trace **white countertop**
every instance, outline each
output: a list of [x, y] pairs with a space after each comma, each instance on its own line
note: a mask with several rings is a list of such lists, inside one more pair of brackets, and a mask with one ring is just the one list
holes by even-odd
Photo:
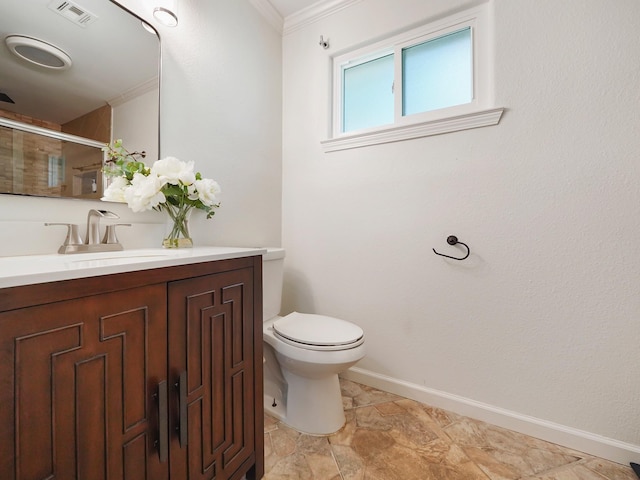
[[266, 249], [256, 248], [221, 247], [195, 247], [180, 249], [150, 248], [146, 249], [134, 249], [112, 252], [70, 254], [32, 255], [5, 257], [0, 257], [0, 288], [10, 287], [89, 277], [166, 267], [266, 254]]

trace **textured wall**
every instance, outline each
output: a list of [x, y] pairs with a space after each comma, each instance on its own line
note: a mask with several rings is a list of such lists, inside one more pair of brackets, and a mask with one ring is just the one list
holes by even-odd
[[[494, 0], [495, 105], [507, 108], [499, 126], [326, 154], [319, 147], [328, 130], [331, 55], [447, 12], [453, 2], [408, 0], [368, 0], [284, 36], [283, 243], [287, 250], [285, 308], [334, 315], [360, 324], [366, 332], [368, 355], [358, 366], [370, 372], [639, 446], [640, 384], [638, 380], [640, 325], [640, 257], [636, 248], [640, 233], [639, 90], [640, 70], [640, 3], [634, 0], [603, 1]], [[444, 242], [448, 234], [456, 234], [473, 252], [466, 262], [454, 262], [433, 255], [431, 248], [456, 252]], [[332, 49], [325, 51], [316, 44], [320, 34], [330, 38]]]
[[282, 142], [281, 37], [247, 0], [228, 0], [209, 2], [194, 0], [180, 0], [179, 5], [179, 25], [176, 29], [161, 28], [163, 55], [162, 100], [161, 104], [162, 156], [172, 155], [185, 160], [193, 160], [203, 176], [215, 178], [222, 187], [222, 206], [212, 221], [197, 223], [193, 231], [196, 241], [203, 238], [217, 245], [249, 246], [281, 245], [281, 146]]

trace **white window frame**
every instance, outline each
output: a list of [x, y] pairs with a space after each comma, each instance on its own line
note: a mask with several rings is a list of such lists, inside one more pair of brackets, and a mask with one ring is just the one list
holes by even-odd
[[[490, 47], [490, 30], [488, 4], [484, 4], [474, 8], [396, 35], [390, 38], [333, 57], [333, 85], [332, 117], [330, 138], [321, 142], [325, 152], [341, 150], [452, 132], [498, 124], [504, 108], [495, 108], [493, 96], [492, 59]], [[402, 114], [402, 50], [466, 28], [471, 28], [473, 72], [472, 87], [472, 99], [470, 103], [404, 116]], [[355, 131], [342, 132], [343, 98], [342, 82], [344, 69], [390, 54], [394, 53], [394, 123]]]

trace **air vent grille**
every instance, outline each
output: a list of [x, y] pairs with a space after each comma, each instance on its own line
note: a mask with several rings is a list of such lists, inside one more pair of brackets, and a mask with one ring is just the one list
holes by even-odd
[[78, 26], [85, 27], [98, 19], [98, 17], [84, 8], [75, 3], [68, 0], [54, 0], [49, 3], [48, 8], [54, 11]]

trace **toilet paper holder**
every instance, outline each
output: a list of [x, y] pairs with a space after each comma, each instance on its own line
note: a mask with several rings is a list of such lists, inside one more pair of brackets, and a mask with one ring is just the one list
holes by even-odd
[[460, 258], [459, 257], [455, 257], [437, 252], [435, 249], [432, 249], [435, 254], [445, 257], [460, 261], [466, 259], [470, 254], [470, 250], [468, 246], [464, 243], [459, 241], [455, 235], [451, 235], [447, 237], [447, 243], [452, 246], [458, 244], [463, 245], [466, 249], [466, 255]]

